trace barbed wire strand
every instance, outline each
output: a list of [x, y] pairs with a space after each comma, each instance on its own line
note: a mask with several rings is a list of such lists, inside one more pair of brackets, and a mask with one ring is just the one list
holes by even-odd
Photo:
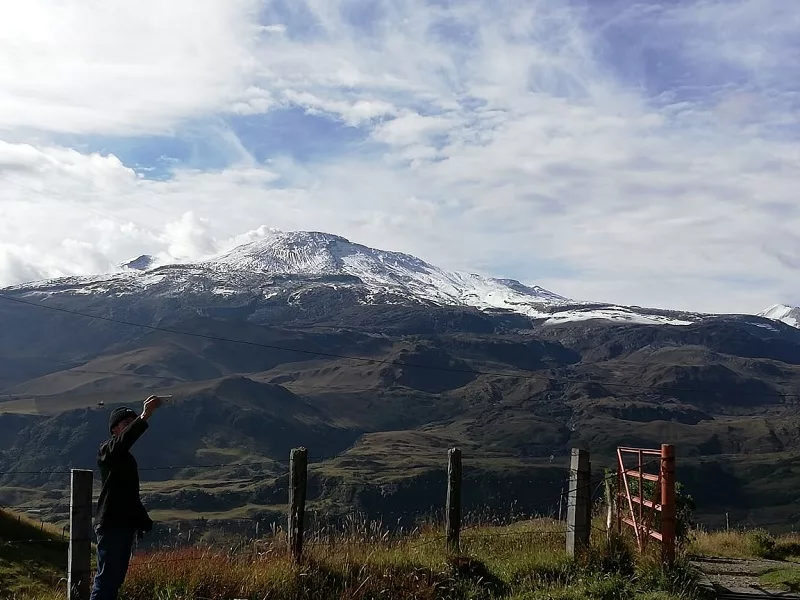
[[[476, 536], [467, 536], [466, 540], [486, 539], [527, 536], [559, 536], [567, 534], [571, 528], [565, 523], [565, 531], [522, 531], [495, 533], [486, 533]], [[599, 483], [591, 481], [584, 485], [575, 487], [567, 492], [562, 491], [558, 496], [553, 496], [552, 500], [557, 499], [562, 504], [565, 496], [586, 489], [590, 489], [596, 485], [594, 493], [608, 481], [617, 478], [620, 470], [615, 469], [603, 477]], [[0, 547], [9, 546], [52, 544], [70, 544], [70, 539], [45, 539], [11, 540], [0, 543]], [[365, 540], [361, 542], [355, 542], [351, 540], [333, 540], [329, 542], [314, 540], [313, 533], [311, 538], [303, 543], [309, 545], [353, 546], [360, 545], [376, 545], [376, 540]], [[412, 548], [419, 548], [429, 544], [446, 540], [446, 536], [439, 535], [418, 543]], [[471, 531], [487, 527], [486, 523], [477, 523], [460, 528], [460, 534], [467, 534]], [[662, 463], [661, 457], [646, 461], [642, 465], [642, 470], [652, 465]], [[252, 523], [259, 523], [259, 519], [229, 519], [221, 518], [220, 521], [238, 521]], [[606, 528], [598, 528], [590, 523], [590, 528], [606, 533]], [[185, 560], [189, 558], [159, 560], [158, 562], [168, 562], [174, 560]], [[419, 516], [418, 513], [408, 512], [405, 516]], [[220, 551], [210, 550], [212, 554], [219, 555]], [[550, 500], [546, 499], [540, 503], [548, 504]], [[248, 549], [248, 553], [252, 553], [253, 549]], [[206, 522], [213, 519], [204, 518]], [[570, 470], [570, 474], [574, 474], [574, 470]], [[197, 560], [197, 556], [190, 559]], [[568, 484], [571, 479], [566, 479]], [[72, 540], [76, 541], [87, 541], [85, 540]]]

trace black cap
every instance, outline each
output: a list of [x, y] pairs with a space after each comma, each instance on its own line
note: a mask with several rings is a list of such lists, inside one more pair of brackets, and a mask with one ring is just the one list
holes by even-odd
[[137, 413], [130, 408], [126, 407], [120, 407], [113, 410], [110, 416], [109, 423], [109, 429], [112, 433], [115, 426], [124, 420], [130, 417], [136, 418], [138, 416]]

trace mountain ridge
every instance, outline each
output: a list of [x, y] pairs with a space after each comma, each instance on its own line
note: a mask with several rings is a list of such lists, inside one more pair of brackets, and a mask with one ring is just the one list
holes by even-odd
[[55, 294], [87, 294], [99, 297], [143, 293], [164, 298], [177, 298], [184, 294], [202, 294], [222, 297], [243, 296], [258, 291], [268, 296], [288, 292], [288, 302], [308, 291], [325, 286], [336, 289], [348, 289], [357, 296], [360, 304], [401, 303], [408, 302], [446, 306], [469, 306], [485, 311], [508, 311], [551, 323], [595, 319], [648, 324], [687, 325], [715, 315], [693, 312], [657, 309], [571, 299], [536, 285], [526, 285], [515, 279], [488, 277], [472, 273], [447, 271], [409, 254], [374, 249], [333, 234], [309, 231], [285, 232], [274, 230], [264, 237], [198, 262], [159, 264], [151, 255], [143, 255], [123, 264], [117, 272], [90, 276], [74, 276], [11, 286], [2, 291], [42, 297]]

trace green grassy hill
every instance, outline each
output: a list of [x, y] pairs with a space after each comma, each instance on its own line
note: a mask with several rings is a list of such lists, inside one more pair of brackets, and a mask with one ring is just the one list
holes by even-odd
[[24, 516], [6, 509], [0, 509], [0, 599], [11, 599], [18, 600], [51, 597], [57, 590], [66, 589], [66, 583], [59, 580], [66, 577], [68, 550], [68, 543], [62, 536], [62, 532], [47, 524], [43, 525]]

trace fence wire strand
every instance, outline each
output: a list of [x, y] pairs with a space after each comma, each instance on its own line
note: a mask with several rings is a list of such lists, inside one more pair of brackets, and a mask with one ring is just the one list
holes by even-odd
[[[201, 556], [175, 556], [169, 557], [169, 553], [183, 552], [192, 546], [143, 552], [134, 556], [134, 563], [149, 566], [157, 564], [201, 561], [213, 556], [235, 560], [247, 555], [255, 559], [279, 551], [288, 551], [281, 542], [265, 542], [268, 536], [251, 538], [247, 546], [235, 551], [227, 551], [223, 549], [203, 548]], [[434, 544], [447, 542], [447, 534], [430, 535], [420, 534], [424, 539], [413, 541], [412, 532], [396, 537], [392, 536], [359, 540], [343, 538], [324, 539], [320, 533], [307, 534], [304, 543], [305, 548], [325, 547], [349, 549], [383, 544], [387, 546], [405, 546], [412, 550], [420, 550]], [[563, 523], [564, 530], [545, 531], [529, 530], [490, 532], [484, 530], [497, 525], [477, 522], [459, 528], [460, 542], [466, 544], [498, 539], [521, 538], [534, 538], [538, 540], [545, 538], [565, 538], [571, 529], [568, 523], [553, 519], [552, 523]], [[590, 501], [596, 497], [599, 490], [608, 482], [616, 479], [620, 473], [618, 467], [600, 479], [572, 488], [569, 483], [576, 472], [570, 468], [570, 479], [549, 482], [554, 485], [561, 482], [562, 490], [559, 494], [542, 500], [542, 506], [557, 501], [561, 506], [567, 497], [580, 491], [594, 488], [590, 495]], [[49, 538], [37, 539], [7, 540], [0, 543], [0, 547], [42, 546], [67, 547], [72, 543], [94, 542], [94, 539], [63, 539], [66, 526], [62, 532], [62, 539]], [[157, 470], [191, 468], [216, 468], [236, 466], [253, 466], [279, 463], [274, 461], [261, 463], [245, 463], [176, 467], [154, 467], [141, 470]], [[256, 518], [230, 518], [211, 519], [200, 517], [202, 522], [243, 522], [257, 525], [262, 522], [270, 522]], [[15, 474], [64, 474], [72, 471], [16, 471]], [[355, 483], [344, 487], [371, 488], [380, 488], [390, 484]], [[605, 527], [599, 527], [590, 521], [589, 530], [607, 535], [608, 531]], [[661, 457], [642, 463], [642, 469], [661, 463]], [[279, 475], [266, 477], [277, 480], [289, 476], [288, 472]], [[399, 515], [419, 517], [419, 513], [410, 511]], [[270, 543], [270, 547], [264, 551], [258, 547], [263, 543]], [[156, 557], [155, 552], [167, 553], [168, 558]], [[347, 532], [336, 532], [331, 535], [343, 535]]]

